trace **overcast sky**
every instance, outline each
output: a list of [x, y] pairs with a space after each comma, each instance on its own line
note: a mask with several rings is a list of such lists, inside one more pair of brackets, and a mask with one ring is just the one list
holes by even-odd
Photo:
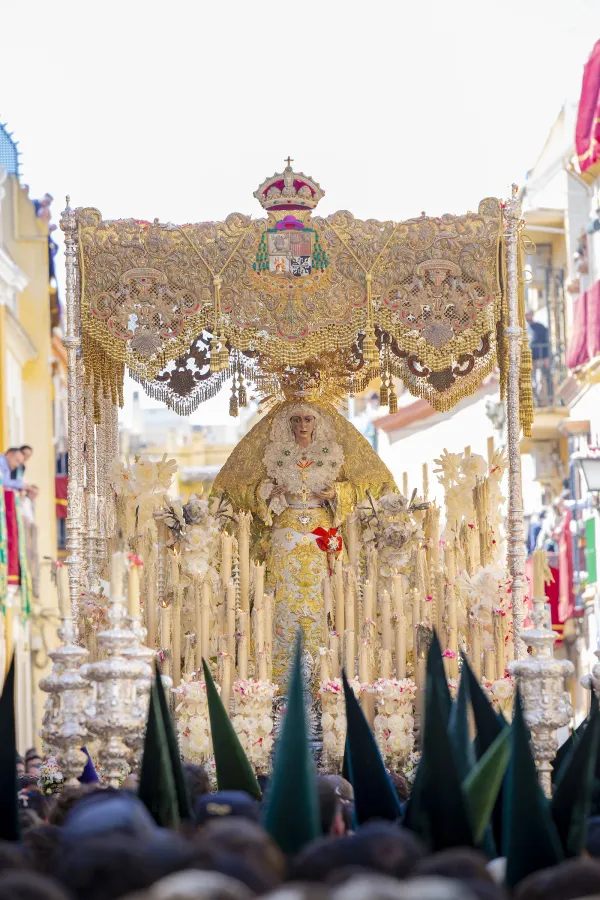
[[316, 3], [256, 2], [249, 0], [103, 0], [98, 4], [87, 0], [20, 0], [3, 6], [0, 21], [0, 116], [21, 143], [23, 179], [35, 197], [49, 190], [55, 197], [55, 218], [68, 192], [74, 205], [95, 206], [107, 217], [131, 217], [183, 222], [219, 219], [233, 211], [262, 214], [252, 193], [264, 178], [281, 169], [288, 153], [297, 168], [314, 177], [326, 192], [318, 213], [347, 208], [360, 217], [403, 219], [425, 212], [434, 215], [474, 208], [484, 196], [504, 196], [534, 163], [565, 98], [578, 98], [583, 66], [600, 32], [600, 0], [423, 0], [412, 4], [403, 0], [320, 0]]

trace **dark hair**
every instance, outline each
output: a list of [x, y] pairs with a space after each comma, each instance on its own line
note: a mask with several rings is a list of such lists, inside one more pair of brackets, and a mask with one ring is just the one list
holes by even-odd
[[576, 900], [583, 897], [594, 895], [600, 892], [600, 864], [594, 860], [583, 858], [576, 858], [561, 863], [556, 866], [538, 871], [524, 879], [518, 886], [514, 894], [515, 900]]
[[69, 813], [84, 797], [93, 792], [95, 786], [81, 785], [67, 785], [58, 793], [54, 795], [51, 807], [48, 816], [49, 823], [55, 825], [60, 826], [64, 825], [66, 818]]
[[33, 448], [29, 445], [25, 444], [27, 445], [22, 445], [19, 449], [22, 451], [20, 452], [24, 452], [27, 450], [31, 451], [33, 454]]
[[0, 878], [0, 900], [68, 900], [67, 895], [61, 885], [52, 879], [35, 872], [25, 871], [13, 871]]
[[0, 841], [0, 875], [7, 870], [14, 869], [21, 869], [25, 867], [25, 860], [19, 845], [6, 841]]
[[196, 798], [210, 792], [210, 780], [203, 766], [185, 762], [183, 766], [190, 798], [192, 803], [193, 808]]
[[194, 843], [198, 860], [213, 861], [225, 856], [237, 858], [240, 862], [258, 871], [263, 878], [268, 879], [269, 886], [274, 888], [284, 880], [286, 873], [286, 860], [280, 849], [260, 825], [247, 819], [236, 817], [211, 820], [202, 829]]
[[467, 847], [457, 847], [448, 849], [435, 853], [420, 860], [415, 867], [414, 874], [422, 876], [438, 876], [461, 881], [468, 879], [481, 880], [492, 884], [494, 880], [487, 868], [488, 860], [480, 851]]
[[[41, 760], [42, 758], [41, 754], [37, 750], [35, 747], [31, 747], [26, 751], [25, 758], [26, 761], [33, 758], [37, 758]], [[25, 448], [20, 448], [18, 449], [22, 450]]]
[[587, 836], [586, 841], [586, 849], [589, 855], [594, 858], [600, 858], [600, 816], [594, 816], [588, 820]]
[[51, 874], [55, 868], [55, 854], [61, 842], [61, 830], [58, 826], [45, 824], [30, 829], [23, 834], [22, 840], [28, 864], [36, 871], [42, 874]]
[[335, 870], [351, 867], [357, 867], [401, 878], [408, 876], [424, 853], [422, 846], [417, 838], [410, 832], [394, 824], [386, 822], [369, 822], [357, 834], [338, 838], [325, 837], [312, 842], [295, 858], [292, 874], [293, 880], [325, 882]]
[[5, 451], [5, 455], [10, 453], [21, 452], [20, 449], [21, 448], [16, 447], [12, 446], [14, 447], [10, 447]]
[[317, 778], [317, 787], [320, 815], [321, 833], [328, 836], [332, 831], [336, 816], [341, 809], [341, 800], [333, 784], [325, 777], [321, 776]]

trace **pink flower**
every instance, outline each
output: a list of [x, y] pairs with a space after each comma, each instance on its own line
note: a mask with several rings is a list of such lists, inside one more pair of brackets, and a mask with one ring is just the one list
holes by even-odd
[[442, 653], [442, 657], [450, 659], [455, 659], [457, 655], [456, 652], [449, 649], [447, 649]]
[[432, 601], [432, 599], [433, 599], [431, 595], [427, 595], [426, 597], [426, 601]]

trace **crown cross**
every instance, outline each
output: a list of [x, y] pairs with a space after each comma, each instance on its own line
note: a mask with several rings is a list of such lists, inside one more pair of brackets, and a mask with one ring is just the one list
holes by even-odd
[[290, 167], [292, 162], [295, 161], [289, 156], [284, 160], [287, 164], [288, 167]]

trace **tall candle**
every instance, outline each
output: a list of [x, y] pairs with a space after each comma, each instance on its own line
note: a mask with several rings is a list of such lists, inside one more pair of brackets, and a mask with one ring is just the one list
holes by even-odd
[[223, 585], [227, 586], [231, 578], [232, 566], [232, 553], [233, 539], [225, 530], [221, 535], [221, 558], [220, 575]]
[[417, 685], [416, 705], [418, 713], [422, 716], [424, 708], [425, 693], [426, 675], [426, 660], [418, 657], [416, 664], [416, 676], [415, 680]]
[[533, 597], [537, 600], [545, 600], [545, 583], [547, 563], [547, 559], [546, 550], [534, 550], [533, 555]]
[[406, 641], [407, 623], [406, 616], [402, 614], [396, 616], [395, 623], [395, 640], [396, 662], [396, 679], [402, 679], [406, 677]]
[[257, 643], [258, 665], [258, 679], [261, 681], [267, 681], [268, 677], [267, 672], [267, 656], [265, 650], [265, 631], [264, 608], [257, 609]]
[[332, 633], [329, 638], [329, 642], [331, 654], [331, 660], [332, 678], [339, 678], [341, 674], [340, 659], [340, 640], [339, 635]]
[[[171, 642], [171, 610], [169, 606], [161, 606], [161, 642], [163, 650], [170, 650]], [[163, 674], [169, 676], [171, 672], [171, 666], [168, 652], [163, 662]]]
[[505, 636], [504, 625], [506, 617], [499, 613], [493, 612], [493, 631], [495, 651], [497, 656], [497, 678], [503, 678], [506, 665], [505, 642]]
[[211, 587], [209, 582], [205, 580], [202, 587], [202, 603], [201, 607], [202, 637], [202, 654], [207, 663], [210, 657], [210, 618], [211, 596]]
[[479, 628], [477, 623], [471, 624], [471, 664], [474, 673], [479, 681], [481, 680], [481, 638]]
[[392, 577], [392, 593], [394, 613], [399, 616], [404, 614], [404, 596], [403, 575], [397, 574]]
[[123, 586], [126, 555], [122, 552], [118, 551], [112, 554], [110, 569], [110, 583], [111, 597], [120, 601], [123, 599]]
[[335, 619], [335, 627], [337, 632], [341, 635], [343, 635], [345, 628], [344, 590], [343, 577], [343, 567], [341, 558], [338, 558], [335, 563], [334, 574]]
[[455, 654], [454, 658], [448, 659], [448, 673], [451, 678], [456, 678], [458, 674], [458, 626], [457, 603], [455, 590], [453, 584], [450, 582], [446, 589], [446, 600], [448, 612], [448, 649]]
[[135, 559], [130, 562], [128, 573], [128, 615], [133, 618], [140, 616], [140, 595], [139, 566]]
[[496, 673], [496, 656], [493, 648], [486, 648], [484, 651], [484, 674], [486, 679], [493, 682], [498, 677]]
[[424, 462], [422, 467], [423, 479], [423, 499], [426, 500], [428, 499], [429, 491], [429, 483], [428, 464]]
[[181, 681], [181, 605], [182, 589], [178, 588], [176, 597], [173, 603], [171, 620], [172, 638], [171, 642], [173, 663], [172, 670], [173, 686], [178, 687]]
[[356, 513], [352, 513], [346, 518], [347, 540], [347, 548], [350, 564], [355, 567], [358, 565], [359, 553], [358, 523]]
[[145, 608], [147, 633], [147, 646], [154, 650], [156, 643], [157, 610], [156, 601], [156, 567], [153, 559], [151, 559], [145, 564], [148, 566], [146, 582], [146, 587], [147, 591], [145, 599]]
[[326, 652], [320, 654], [320, 679], [321, 683], [326, 683], [330, 680], [329, 657], [329, 652], [326, 648]]
[[345, 633], [345, 668], [348, 679], [353, 679], [355, 675], [355, 634], [354, 630], [347, 629]]
[[327, 646], [330, 632], [334, 627], [334, 622], [332, 598], [332, 593], [331, 580], [328, 575], [323, 580], [322, 586], [323, 596], [323, 608], [324, 612], [323, 629], [324, 644]]
[[227, 584], [226, 605], [226, 621], [227, 649], [229, 654], [234, 658], [235, 652], [235, 616], [236, 612], [235, 605], [235, 583], [231, 580]]
[[267, 663], [267, 680], [272, 681], [272, 655], [273, 633], [273, 620], [272, 616], [273, 602], [273, 595], [268, 592], [264, 594], [263, 601], [265, 616], [265, 652]]
[[254, 593], [254, 604], [258, 607], [262, 606], [264, 590], [265, 567], [264, 563], [255, 563], [253, 569]]
[[370, 629], [370, 623], [373, 618], [373, 585], [369, 580], [365, 580], [363, 587], [363, 613], [364, 621], [367, 631]]
[[239, 574], [240, 606], [241, 610], [249, 610], [249, 589], [250, 567], [249, 547], [250, 543], [250, 530], [251, 514], [246, 512], [239, 513], [238, 537], [239, 555]]
[[248, 679], [248, 612], [240, 609], [238, 623], [240, 637], [238, 645], [238, 679], [244, 681]]
[[[421, 599], [419, 595], [419, 591], [413, 588], [412, 593], [413, 621], [413, 627], [415, 630], [417, 626], [421, 619]], [[415, 641], [416, 639], [416, 629], [415, 631]]]
[[[392, 646], [392, 634], [391, 611], [391, 600], [388, 591], [384, 590], [382, 593], [381, 606], [382, 640], [382, 648], [384, 652], [387, 651], [391, 654]], [[389, 675], [382, 677], [390, 677]]]
[[69, 588], [68, 569], [64, 563], [59, 563], [56, 569], [57, 587], [59, 611], [62, 617], [71, 617], [72, 614]]
[[203, 653], [202, 634], [202, 586], [198, 580], [193, 583], [195, 588], [194, 595], [195, 619], [196, 638], [195, 657], [195, 665], [197, 676], [199, 679], [203, 671], [202, 662]]
[[489, 436], [487, 442], [487, 447], [488, 467], [491, 467], [491, 465], [494, 453], [494, 436]]
[[402, 492], [404, 497], [407, 498], [409, 493], [408, 482], [408, 473], [403, 471], [402, 478]]
[[369, 660], [369, 650], [367, 645], [364, 640], [361, 640], [359, 646], [359, 679], [362, 684], [370, 683]]
[[232, 681], [232, 658], [228, 651], [227, 640], [226, 636], [221, 636], [219, 640], [222, 667], [221, 684], [221, 692], [220, 696], [226, 711], [229, 713]]

